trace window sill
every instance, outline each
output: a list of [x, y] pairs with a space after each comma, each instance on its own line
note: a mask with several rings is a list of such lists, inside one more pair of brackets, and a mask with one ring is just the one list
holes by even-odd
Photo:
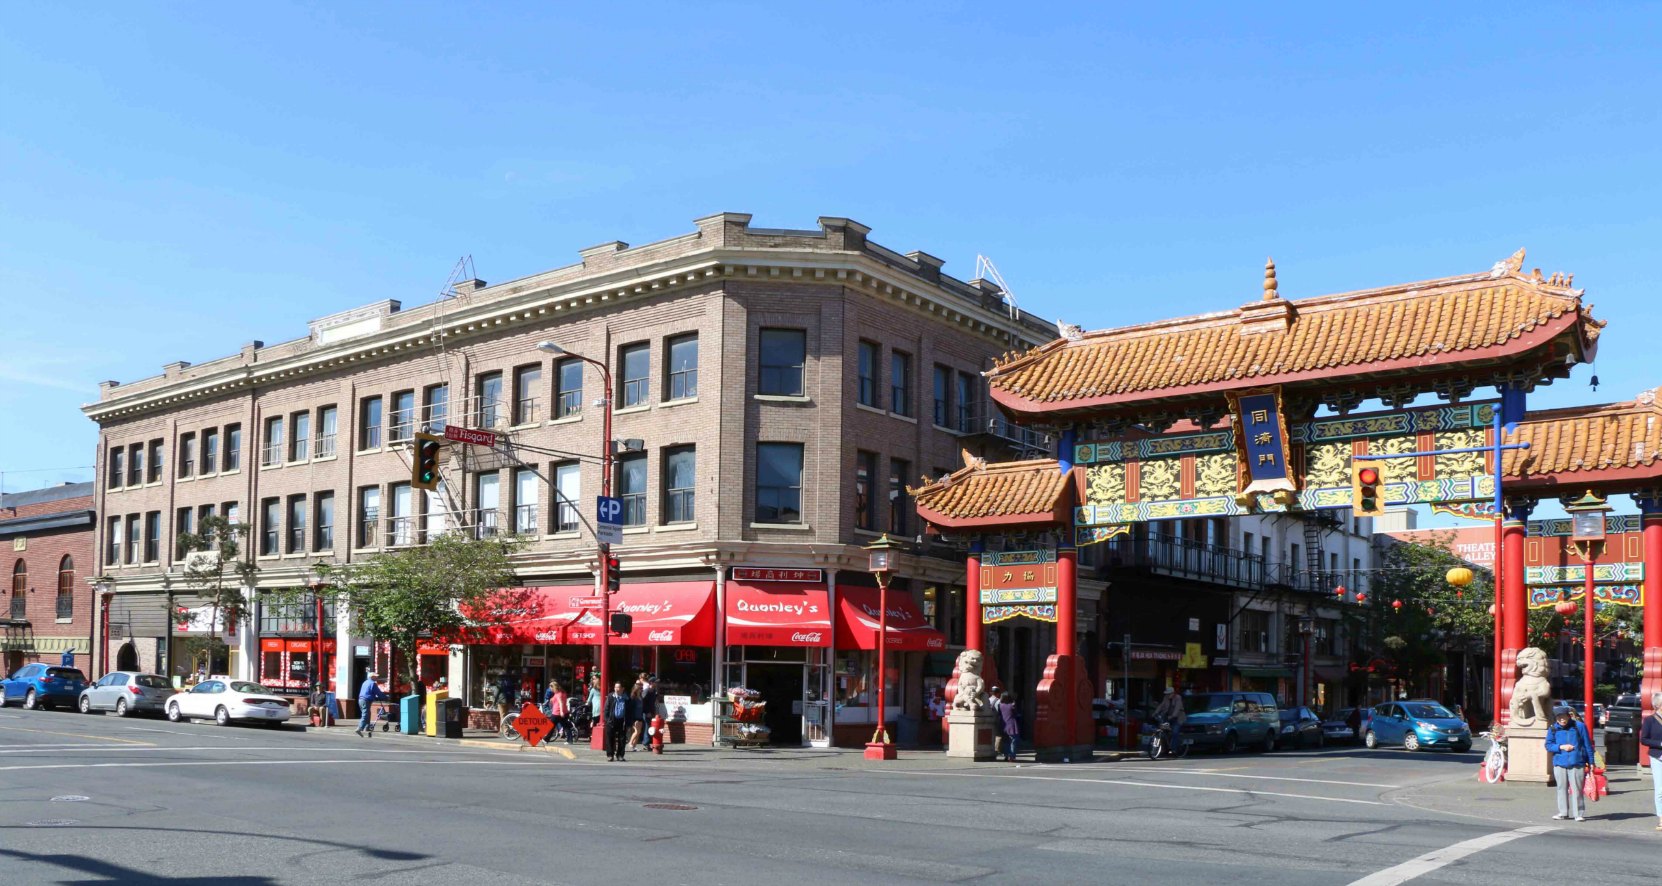
[[571, 530], [573, 531], [562, 531], [546, 535], [544, 538], [548, 540], [564, 540], [577, 539], [581, 538], [581, 531]]
[[583, 417], [579, 412], [579, 414], [569, 415], [549, 420], [545, 424], [550, 426], [577, 423], [582, 421]]
[[55, 618], [55, 624], [69, 624], [73, 623], [74, 619], [72, 618]]
[[362, 455], [378, 453], [383, 451], [383, 447], [377, 446], [376, 447], [366, 448], [361, 448], [356, 450], [356, 454]]
[[296, 459], [286, 461], [284, 464], [290, 466], [304, 464], [310, 461], [312, 459], [306, 458]]
[[695, 396], [692, 397], [685, 397], [677, 399], [661, 401], [658, 405], [661, 408], [666, 408], [699, 403], [699, 398]]
[[[190, 482], [196, 479], [196, 475], [191, 475], [187, 476], [180, 476], [175, 479], [175, 483], [184, 482]], [[122, 487], [125, 489], [130, 489], [133, 487]]]
[[805, 395], [795, 395], [761, 394], [759, 393], [752, 396], [754, 400], [765, 402], [800, 404], [808, 404], [812, 402], [811, 398]]
[[614, 417], [631, 414], [648, 412], [652, 407], [650, 403], [645, 403], [627, 407], [620, 409], [616, 409], [612, 412]]
[[854, 407], [858, 410], [878, 415], [886, 415], [885, 410], [864, 403], [856, 402]]
[[782, 524], [770, 523], [761, 523], [753, 522], [748, 524], [748, 528], [759, 530], [773, 530], [806, 532], [810, 532], [814, 529], [811, 525], [803, 523]]
[[338, 459], [339, 455], [330, 455], [326, 456], [316, 456], [311, 459], [312, 462], [330, 461], [334, 461]]
[[879, 537], [883, 534], [876, 530], [867, 529], [856, 527], [853, 531], [855, 535], [870, 537], [875, 538]]
[[889, 417], [904, 421], [916, 425], [919, 421], [914, 417], [891, 411], [887, 413]]
[[507, 431], [518, 431], [534, 429], [541, 426], [542, 423], [534, 421], [522, 423], [512, 425], [505, 429]]
[[637, 535], [649, 533], [650, 527], [646, 526], [629, 526], [621, 529], [621, 534], [626, 535]]
[[262, 464], [259, 469], [262, 471], [273, 470], [283, 467], [283, 463], [273, 463], [271, 464]]
[[241, 473], [240, 467], [236, 468], [232, 468], [223, 470], [220, 472], [220, 476], [236, 475]]
[[260, 554], [256, 556], [256, 561], [277, 561], [281, 559], [281, 556], [276, 554]]
[[308, 557], [313, 555], [303, 551], [301, 552], [288, 553], [281, 555], [280, 559], [299, 559]]
[[965, 436], [963, 432], [950, 427], [937, 424], [933, 424], [932, 427], [936, 430], [957, 437]]
[[661, 533], [666, 532], [692, 531], [698, 529], [697, 522], [688, 522], [682, 523], [667, 524], [657, 527], [657, 532]]

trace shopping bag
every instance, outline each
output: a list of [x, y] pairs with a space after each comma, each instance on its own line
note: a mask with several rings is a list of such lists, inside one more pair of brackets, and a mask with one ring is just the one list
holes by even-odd
[[1591, 767], [1584, 781], [1583, 790], [1584, 796], [1588, 799], [1596, 801], [1603, 797], [1608, 795], [1607, 778], [1603, 767]]

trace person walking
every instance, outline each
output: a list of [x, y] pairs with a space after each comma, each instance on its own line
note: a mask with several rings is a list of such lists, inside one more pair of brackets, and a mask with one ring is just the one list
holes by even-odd
[[638, 715], [632, 730], [632, 744], [634, 750], [645, 752], [649, 750], [645, 730], [646, 724], [656, 713], [658, 702], [658, 692], [655, 680], [655, 675], [643, 673], [639, 676], [635, 694], [638, 704]]
[[371, 712], [371, 703], [388, 697], [378, 684], [378, 674], [370, 671], [358, 692], [358, 703], [360, 710], [360, 722], [355, 732], [362, 737], [373, 737], [373, 726]]
[[427, 688], [419, 675], [414, 678], [412, 685], [412, 693], [417, 699], [418, 723], [418, 733], [425, 734], [426, 730], [426, 704]]
[[1018, 742], [1021, 730], [1018, 710], [1013, 695], [1006, 691], [1001, 696], [998, 703], [999, 719], [1004, 736], [1004, 757], [1007, 762], [1015, 762]]
[[1592, 749], [1587, 732], [1576, 723], [1568, 707], [1560, 707], [1555, 712], [1555, 722], [1548, 728], [1544, 746], [1551, 752], [1554, 770], [1557, 812], [1553, 817], [1556, 821], [1571, 818], [1578, 822], [1584, 821], [1583, 787], [1587, 769], [1592, 759]]
[[557, 681], [550, 681], [545, 697], [544, 707], [554, 726], [556, 739], [564, 738], [569, 744], [571, 740], [572, 725], [568, 715], [568, 698]]
[[604, 720], [604, 739], [608, 761], [624, 761], [629, 729], [638, 715], [638, 705], [635, 698], [625, 693], [624, 685], [621, 681], [614, 684], [613, 692], [603, 700], [602, 709]]
[[1186, 715], [1182, 697], [1178, 695], [1173, 687], [1167, 686], [1161, 703], [1154, 712], [1154, 718], [1158, 724], [1163, 724], [1169, 727], [1166, 752], [1175, 752], [1179, 742], [1183, 740], [1181, 736], [1183, 725]]
[[1646, 718], [1641, 728], [1640, 742], [1647, 750], [1654, 793], [1655, 811], [1658, 818], [1657, 830], [1662, 832], [1662, 692], [1655, 692], [1652, 696], [1653, 715]]

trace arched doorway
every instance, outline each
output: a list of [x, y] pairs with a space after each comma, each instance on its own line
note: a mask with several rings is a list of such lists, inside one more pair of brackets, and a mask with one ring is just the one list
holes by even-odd
[[137, 671], [139, 668], [137, 651], [130, 641], [121, 646], [117, 653], [116, 660], [116, 671]]

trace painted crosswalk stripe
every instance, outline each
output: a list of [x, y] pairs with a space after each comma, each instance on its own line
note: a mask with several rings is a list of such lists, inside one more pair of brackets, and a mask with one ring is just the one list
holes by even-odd
[[1556, 827], [1539, 825], [1488, 834], [1436, 850], [1354, 881], [1350, 886], [1394, 886], [1412, 880], [1479, 852], [1525, 837], [1555, 831]]

